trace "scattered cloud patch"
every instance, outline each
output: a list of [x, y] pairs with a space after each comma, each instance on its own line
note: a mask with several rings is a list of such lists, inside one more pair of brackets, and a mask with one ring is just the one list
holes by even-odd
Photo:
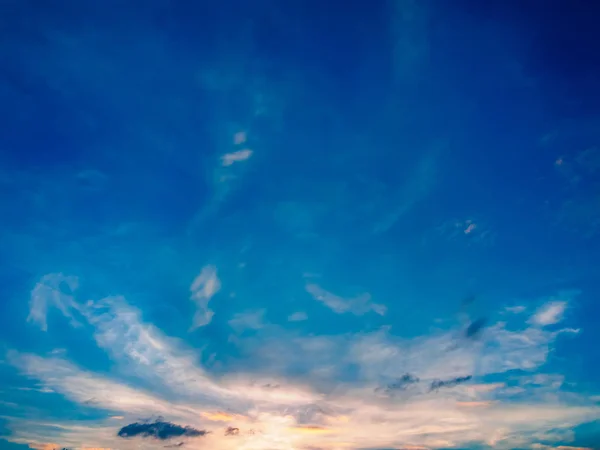
[[[419, 383], [420, 379], [414, 375], [409, 373], [406, 373], [399, 378], [395, 381], [387, 385], [383, 390], [387, 393], [392, 393], [396, 391], [404, 391], [410, 386]], [[381, 391], [381, 388], [376, 389]]]
[[238, 435], [240, 431], [239, 428], [235, 427], [227, 427], [227, 428], [225, 431], [225, 435], [228, 436], [233, 436]]
[[544, 326], [551, 325], [555, 324], [559, 322], [563, 319], [564, 313], [567, 307], [567, 302], [563, 301], [552, 301], [547, 303], [538, 309], [533, 317], [531, 318], [531, 322], [537, 325]]
[[47, 331], [47, 316], [49, 307], [57, 308], [66, 317], [71, 319], [71, 325], [78, 325], [77, 321], [74, 317], [73, 312], [78, 309], [74, 297], [74, 293], [78, 287], [78, 278], [71, 276], [67, 276], [61, 273], [54, 273], [43, 276], [35, 286], [31, 293], [30, 306], [30, 311], [26, 321], [32, 322], [39, 326], [43, 331]]
[[233, 139], [234, 146], [235, 145], [240, 145], [246, 142], [247, 138], [247, 133], [244, 131], [240, 131], [236, 133], [235, 132]]
[[471, 322], [467, 328], [465, 334], [466, 338], [471, 339], [475, 339], [480, 335], [487, 324], [487, 318], [480, 318]]
[[194, 316], [191, 330], [207, 325], [211, 322], [214, 312], [208, 308], [208, 304], [211, 299], [221, 289], [221, 283], [217, 275], [217, 270], [213, 265], [208, 265], [203, 268], [201, 272], [194, 280], [190, 288], [191, 294], [191, 300], [196, 304], [197, 310]]
[[448, 380], [435, 380], [431, 383], [430, 388], [431, 391], [436, 391], [442, 388], [449, 388], [454, 387], [460, 384], [471, 380], [473, 376], [469, 375], [468, 376], [458, 377]]
[[495, 240], [495, 235], [488, 226], [485, 225], [482, 220], [477, 220], [469, 218], [461, 220], [450, 220], [435, 228], [432, 234], [443, 238], [449, 241], [454, 241], [458, 242], [466, 240], [469, 244], [492, 245]]
[[291, 322], [295, 322], [306, 321], [308, 318], [307, 314], [304, 312], [299, 311], [294, 313], [289, 316], [288, 317], [288, 321]]
[[221, 159], [223, 167], [227, 167], [232, 165], [237, 162], [241, 162], [247, 160], [252, 156], [253, 152], [251, 149], [244, 149], [236, 151], [223, 155]]
[[233, 318], [228, 322], [231, 328], [233, 328], [237, 333], [247, 330], [256, 330], [260, 329], [264, 327], [264, 318], [265, 310], [259, 310], [255, 311], [235, 314]]
[[207, 431], [194, 428], [190, 426], [181, 426], [173, 423], [161, 421], [156, 421], [149, 423], [140, 423], [138, 422], [127, 425], [121, 428], [117, 433], [119, 437], [124, 438], [140, 437], [147, 438], [152, 438], [162, 440], [166, 440], [174, 438], [187, 437], [200, 437], [206, 435]]
[[522, 313], [526, 311], [526, 307], [524, 306], [519, 305], [517, 306], [505, 307], [505, 311], [514, 314], [518, 314]]
[[202, 417], [207, 420], [217, 422], [230, 422], [236, 420], [246, 420], [243, 416], [238, 415], [220, 411], [215, 412], [206, 412], [201, 414]]
[[336, 295], [326, 290], [315, 284], [307, 284], [306, 290], [314, 299], [322, 303], [334, 312], [338, 314], [350, 313], [355, 315], [360, 316], [372, 311], [381, 316], [385, 315], [387, 309], [384, 305], [372, 303], [370, 294], [366, 293], [354, 298], [347, 299]]

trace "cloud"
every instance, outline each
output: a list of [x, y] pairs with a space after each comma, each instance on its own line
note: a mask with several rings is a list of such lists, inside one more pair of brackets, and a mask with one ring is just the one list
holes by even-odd
[[73, 316], [73, 310], [77, 310], [77, 305], [74, 300], [73, 293], [78, 287], [78, 278], [71, 276], [66, 276], [61, 273], [54, 273], [43, 276], [35, 286], [31, 293], [30, 306], [30, 311], [26, 321], [36, 323], [43, 331], [47, 331], [47, 320], [48, 308], [51, 306], [60, 310], [64, 316], [70, 318], [72, 326], [79, 324]]
[[65, 360], [58, 358], [44, 358], [36, 355], [26, 354], [10, 351], [7, 356], [8, 361], [29, 377], [38, 379], [46, 385], [73, 402], [84, 405], [116, 412], [125, 412], [129, 414], [146, 415], [150, 413], [175, 416], [183, 418], [200, 414], [199, 409], [165, 401], [153, 395], [114, 380], [108, 379], [84, 370]]
[[404, 391], [410, 386], [420, 382], [419, 378], [409, 373], [406, 373], [399, 378], [395, 381], [387, 385], [384, 390], [388, 393], [392, 393], [395, 391]]
[[264, 325], [264, 321], [263, 319], [265, 311], [263, 310], [255, 311], [235, 314], [233, 318], [228, 322], [231, 327], [237, 332], [241, 332], [245, 330], [257, 330], [261, 329]]
[[225, 435], [227, 436], [231, 436], [238, 435], [240, 431], [239, 428], [233, 427], [227, 427], [227, 428], [225, 431]]
[[456, 220], [458, 219], [449, 220], [431, 230], [428, 234], [433, 239], [440, 237], [453, 242], [467, 242], [470, 246], [471, 244], [484, 245], [493, 245], [496, 237], [496, 235], [489, 227], [485, 225], [484, 221], [479, 219], [467, 218], [468, 219]]
[[[64, 355], [45, 357], [11, 351], [6, 359], [24, 374], [76, 404], [107, 412], [105, 422], [94, 426], [62, 422], [48, 432], [48, 425], [15, 418], [9, 424], [12, 442], [60, 442], [73, 448], [87, 442], [97, 447], [118, 448], [114, 415], [145, 417], [152, 414], [169, 417], [170, 423], [185, 423], [194, 430], [210, 432], [202, 437], [202, 446], [216, 450], [310, 448], [334, 449], [352, 448], [460, 447], [474, 442], [507, 449], [555, 440], [556, 430], [567, 430], [581, 423], [600, 417], [600, 408], [588, 396], [566, 390], [569, 385], [542, 369], [554, 344], [564, 330], [550, 331], [526, 317], [516, 317], [512, 328], [501, 322], [489, 323], [480, 339], [455, 341], [465, 330], [460, 323], [453, 329], [403, 339], [385, 328], [372, 332], [338, 336], [299, 336], [273, 325], [266, 332], [241, 341], [252, 356], [255, 369], [247, 372], [242, 366], [218, 378], [209, 374], [189, 347], [142, 320], [142, 313], [119, 296], [77, 305], [82, 318], [90, 323], [98, 346], [109, 353], [117, 370], [109, 376], [92, 373], [64, 359]], [[161, 426], [131, 423], [132, 434], [156, 436]], [[118, 378], [124, 368], [128, 379], [143, 380], [148, 390], [135, 388]], [[223, 433], [223, 423], [235, 429], [240, 421], [246, 425], [233, 439]], [[146, 447], [151, 448], [161, 439], [148, 439]], [[484, 383], [491, 375], [500, 382]]]
[[313, 296], [314, 299], [322, 303], [337, 314], [350, 313], [358, 316], [363, 315], [371, 311], [383, 316], [388, 309], [383, 305], [372, 303], [370, 294], [366, 293], [355, 298], [347, 299], [343, 298], [323, 289], [319, 286], [315, 284], [306, 284], [306, 291]]
[[505, 311], [506, 311], [513, 314], [518, 314], [522, 313], [526, 311], [526, 307], [525, 306], [517, 305], [518, 306], [505, 307]]
[[449, 388], [454, 387], [460, 384], [472, 380], [472, 375], [466, 375], [468, 376], [458, 377], [448, 380], [435, 380], [431, 382], [430, 389], [432, 391], [436, 391], [442, 388]]
[[551, 301], [539, 308], [535, 314], [531, 319], [532, 323], [542, 326], [545, 326], [555, 324], [561, 321], [567, 306], [567, 302], [563, 301]]
[[228, 153], [222, 156], [221, 161], [222, 159], [222, 166], [226, 167], [238, 162], [244, 161], [249, 159], [253, 154], [252, 150], [248, 149], [243, 149], [234, 152]]
[[138, 436], [145, 438], [152, 438], [162, 440], [166, 440], [174, 438], [187, 437], [200, 437], [206, 435], [207, 431], [198, 429], [188, 426], [181, 426], [173, 423], [161, 421], [157, 421], [149, 423], [140, 423], [138, 422], [127, 425], [121, 428], [117, 433], [120, 438], [130, 438]]
[[61, 448], [58, 444], [52, 443], [48, 443], [40, 444], [32, 443], [34, 444], [29, 444], [29, 448], [36, 450], [57, 450]]
[[236, 420], [245, 420], [245, 417], [240, 415], [232, 414], [220, 411], [215, 412], [206, 412], [201, 414], [202, 417], [210, 421], [221, 422], [230, 422]]
[[244, 131], [239, 131], [234, 134], [233, 141], [234, 145], [240, 145], [246, 142], [247, 138], [247, 133]]
[[299, 311], [294, 313], [289, 316], [288, 317], [288, 321], [293, 322], [298, 322], [307, 320], [308, 318], [307, 314], [304, 312]]
[[[89, 323], [95, 328], [94, 337], [99, 347], [105, 349], [117, 363], [127, 369], [132, 374], [142, 377], [151, 382], [176, 392], [188, 395], [196, 394], [198, 400], [209, 401], [229, 395], [225, 390], [217, 386], [196, 362], [197, 357], [194, 351], [184, 347], [177, 341], [166, 336], [154, 326], [143, 322], [140, 311], [130, 305], [121, 297], [107, 297], [82, 310]], [[213, 292], [210, 286], [204, 288], [209, 292]]]
[[214, 314], [212, 310], [208, 309], [208, 303], [211, 299], [221, 288], [221, 284], [217, 274], [216, 267], [209, 265], [203, 268], [201, 272], [194, 280], [190, 288], [191, 294], [191, 300], [196, 303], [197, 310], [194, 316], [192, 325], [190, 330], [207, 325], [210, 323]]
[[465, 336], [470, 339], [473, 339], [478, 337], [487, 323], [487, 318], [480, 318], [471, 322], [467, 328], [465, 332]]

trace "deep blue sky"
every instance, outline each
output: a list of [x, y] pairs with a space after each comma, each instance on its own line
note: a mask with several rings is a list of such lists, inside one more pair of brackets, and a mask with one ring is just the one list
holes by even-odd
[[182, 443], [185, 448], [286, 450], [301, 449], [465, 448], [536, 449], [600, 448], [599, 328], [600, 180], [600, 8], [590, 1], [391, 0], [370, 2], [260, 1], [182, 2], [166, 1], [0, 1], [0, 449], [161, 448]]

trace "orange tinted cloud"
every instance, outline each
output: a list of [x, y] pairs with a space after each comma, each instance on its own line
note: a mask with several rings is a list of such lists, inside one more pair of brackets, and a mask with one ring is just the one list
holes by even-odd
[[563, 446], [559, 446], [555, 448], [558, 450], [593, 450], [592, 448], [586, 447], [581, 447]]
[[303, 426], [298, 426], [291, 428], [291, 430], [297, 433], [304, 434], [326, 434], [331, 433], [334, 431], [332, 430], [324, 427], [311, 425], [307, 425]]
[[207, 412], [201, 413], [202, 417], [208, 420], [218, 422], [228, 422], [236, 420], [245, 420], [245, 417], [240, 415], [232, 414], [220, 411], [214, 412]]
[[348, 416], [341, 415], [339, 416], [330, 416], [326, 417], [326, 421], [333, 424], [334, 423], [346, 423], [350, 420]]
[[457, 406], [462, 407], [468, 408], [479, 407], [484, 407], [489, 406], [494, 403], [491, 401], [467, 401], [463, 402], [457, 402]]

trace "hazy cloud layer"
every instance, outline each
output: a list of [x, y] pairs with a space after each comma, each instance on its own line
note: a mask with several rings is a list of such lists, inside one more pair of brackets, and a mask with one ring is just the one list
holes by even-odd
[[[46, 357], [10, 351], [7, 360], [24, 374], [75, 403], [111, 412], [100, 426], [62, 424], [53, 434], [54, 442], [88, 442], [98, 447], [121, 448], [115, 438], [141, 436], [157, 438], [202, 436], [202, 444], [214, 449], [316, 447], [330, 449], [417, 446], [425, 447], [458, 446], [474, 442], [508, 449], [541, 441], [557, 431], [600, 417], [598, 404], [569, 390], [552, 375], [542, 372], [554, 343], [563, 333], [576, 333], [570, 328], [549, 331], [539, 327], [539, 313], [553, 308], [552, 300], [514, 329], [500, 322], [490, 323], [480, 340], [457, 341], [453, 330], [405, 340], [384, 330], [348, 336], [297, 337], [281, 329], [269, 328], [267, 336], [255, 338], [263, 353], [254, 353], [262, 369], [252, 374], [242, 372], [219, 379], [207, 372], [184, 344], [144, 322], [141, 314], [119, 297], [84, 303], [72, 302], [95, 330], [95, 341], [126, 371], [173, 394], [152, 394], [150, 390], [130, 387], [120, 375], [109, 376], [84, 370], [62, 357]], [[25, 426], [24, 419], [10, 419], [14, 442], [43, 442], [35, 426]], [[114, 422], [152, 414], [188, 424], [184, 427], [164, 420], [145, 423], [130, 421], [116, 428]], [[284, 374], [300, 359], [308, 373], [302, 385]], [[355, 378], [342, 381], [337, 376], [349, 363], [359, 369]], [[282, 346], [290, 351], [271, 362], [268, 351]], [[491, 374], [506, 381], [490, 383], [483, 380]], [[103, 434], [110, 427], [114, 435]]]
[[387, 309], [384, 305], [372, 303], [370, 294], [366, 293], [354, 298], [344, 298], [327, 291], [316, 284], [306, 284], [306, 291], [316, 300], [322, 303], [334, 312], [340, 314], [349, 313], [360, 316], [372, 311], [380, 315], [385, 315]]

